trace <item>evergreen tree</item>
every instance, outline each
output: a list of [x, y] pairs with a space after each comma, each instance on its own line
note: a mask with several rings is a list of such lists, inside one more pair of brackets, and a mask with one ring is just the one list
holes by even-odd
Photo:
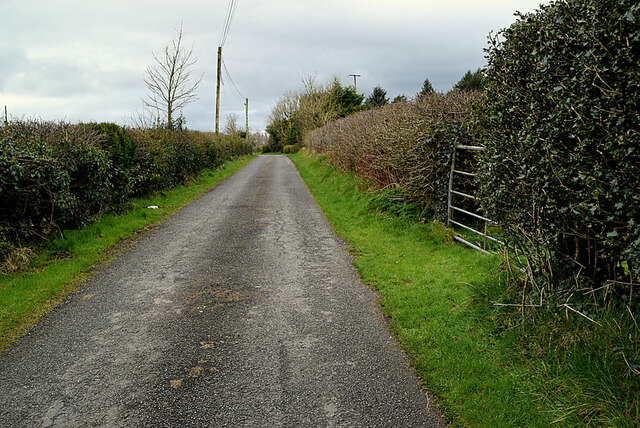
[[460, 91], [483, 90], [485, 82], [485, 77], [483, 72], [481, 69], [477, 69], [475, 72], [467, 71], [460, 81], [455, 84], [453, 88], [454, 91]]
[[366, 99], [365, 103], [365, 107], [369, 109], [379, 107], [388, 104], [389, 100], [386, 96], [388, 92], [379, 86], [374, 87], [370, 96]]
[[346, 117], [359, 111], [363, 108], [362, 104], [364, 99], [364, 95], [356, 93], [353, 87], [347, 86], [343, 87], [336, 78], [331, 89], [332, 95], [336, 102], [338, 107], [338, 117]]
[[435, 91], [431, 83], [427, 77], [424, 82], [421, 90], [418, 94], [418, 96], [422, 96], [431, 94], [435, 92]]

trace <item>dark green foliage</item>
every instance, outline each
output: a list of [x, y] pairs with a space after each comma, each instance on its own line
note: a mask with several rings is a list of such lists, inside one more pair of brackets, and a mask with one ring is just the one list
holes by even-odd
[[403, 94], [396, 96], [392, 101], [392, 103], [403, 102], [405, 103], [409, 101], [408, 100], [407, 97]]
[[422, 87], [419, 93], [418, 92], [418, 96], [423, 96], [431, 94], [435, 92], [435, 91], [431, 83], [427, 77], [424, 82]]
[[102, 136], [86, 126], [74, 126], [63, 123], [20, 121], [0, 128], [0, 162], [2, 166], [0, 184], [0, 205], [8, 211], [2, 215], [0, 227], [5, 228], [13, 239], [24, 239], [43, 238], [58, 227], [81, 227], [113, 204], [113, 168], [106, 152], [100, 149]]
[[131, 179], [129, 173], [134, 164], [136, 149], [135, 144], [129, 136], [125, 129], [116, 124], [110, 123], [100, 123], [88, 125], [103, 137], [100, 140], [100, 146], [108, 155], [113, 168], [112, 175], [113, 188], [111, 196], [114, 206], [120, 205], [124, 205], [130, 192], [129, 185]]
[[272, 151], [271, 146], [268, 144], [264, 144], [260, 146], [257, 151], [260, 153], [271, 153]]
[[186, 182], [205, 168], [216, 168], [226, 160], [252, 153], [252, 147], [243, 139], [189, 131], [171, 131], [166, 129], [126, 130], [114, 124], [73, 124], [33, 121], [13, 121], [0, 128], [0, 245], [5, 256], [12, 246], [25, 245], [36, 240], [45, 240], [49, 234], [59, 229], [81, 228], [105, 212], [119, 210], [130, 196], [138, 196]]
[[114, 166], [119, 169], [124, 170], [130, 169], [133, 165], [135, 156], [136, 148], [135, 144], [127, 134], [124, 128], [114, 123], [100, 123], [91, 125], [104, 136], [101, 142], [101, 148], [107, 152]]
[[74, 198], [69, 203], [71, 209], [67, 214], [59, 218], [58, 225], [64, 228], [71, 228], [82, 227], [113, 206], [112, 200], [114, 184], [112, 180], [113, 176], [113, 166], [107, 154], [92, 144], [86, 144], [86, 136], [79, 135], [72, 137], [68, 136], [51, 143], [58, 161], [62, 163], [71, 180], [69, 189]]
[[638, 314], [638, 299], [631, 283], [637, 282], [640, 271], [640, 96], [640, 4], [630, 0], [572, 0], [555, 2], [532, 14], [520, 15], [518, 21], [491, 41], [488, 56], [486, 98], [479, 113], [484, 131], [485, 152], [480, 177], [483, 203], [489, 215], [502, 224], [510, 242], [525, 254], [532, 267], [532, 280], [545, 286], [546, 294], [574, 293], [577, 288], [604, 288], [588, 296], [609, 302], [611, 296]]
[[302, 142], [302, 131], [300, 123], [296, 121], [292, 121], [285, 138], [284, 143], [286, 145], [292, 145], [297, 144]]
[[237, 136], [217, 135], [213, 133], [193, 131], [173, 131], [165, 129], [150, 129], [148, 130], [132, 130], [128, 131], [137, 146], [136, 160], [132, 173], [132, 194], [138, 196], [184, 183], [197, 174], [204, 168], [216, 168], [226, 161], [244, 155], [251, 154], [253, 150], [250, 144]]
[[332, 95], [338, 106], [338, 111], [337, 118], [346, 117], [359, 111], [363, 108], [362, 104], [364, 99], [364, 95], [358, 93], [350, 86], [343, 87], [337, 80], [335, 80], [331, 89]]
[[[14, 242], [33, 239], [45, 236], [52, 231], [55, 225], [53, 216], [67, 216], [76, 200], [70, 191], [70, 177], [63, 164], [56, 158], [53, 150], [45, 144], [35, 139], [31, 140], [13, 141], [3, 138], [0, 144], [0, 225], [7, 241]], [[55, 213], [52, 207], [56, 207]]]
[[364, 106], [368, 109], [380, 107], [389, 103], [389, 99], [387, 97], [387, 91], [380, 87], [381, 86], [377, 86], [373, 88], [372, 92], [366, 100]]
[[453, 90], [456, 91], [476, 91], [483, 90], [485, 86], [485, 77], [483, 72], [480, 68], [474, 72], [468, 70], [462, 78], [454, 85]]
[[280, 152], [284, 146], [288, 144], [287, 139], [293, 137], [295, 144], [295, 137], [300, 134], [295, 130], [296, 126], [294, 120], [289, 119], [285, 120], [277, 119], [267, 125], [266, 131], [269, 135], [268, 145], [270, 152]]

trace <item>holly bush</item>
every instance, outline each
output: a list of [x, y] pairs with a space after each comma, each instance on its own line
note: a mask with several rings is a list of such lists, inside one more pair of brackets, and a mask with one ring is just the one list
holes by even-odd
[[529, 277], [535, 281], [537, 293], [562, 294], [563, 299], [578, 288], [599, 289], [598, 294], [613, 295], [627, 305], [640, 272], [640, 74], [640, 4], [631, 0], [570, 0], [553, 2], [530, 14], [520, 14], [513, 25], [490, 38], [484, 99], [477, 111], [486, 150], [482, 157], [479, 178], [482, 203], [489, 216], [502, 224], [508, 241], [527, 259]]

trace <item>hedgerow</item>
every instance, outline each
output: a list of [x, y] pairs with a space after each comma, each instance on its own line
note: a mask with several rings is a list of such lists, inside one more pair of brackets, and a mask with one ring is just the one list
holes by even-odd
[[399, 188], [405, 201], [416, 204], [423, 213], [429, 212], [442, 220], [446, 215], [447, 187], [452, 151], [455, 144], [473, 144], [477, 138], [471, 115], [471, 107], [478, 94], [473, 92], [435, 93], [420, 97], [409, 102], [392, 103], [379, 108], [360, 112], [353, 115], [333, 122], [308, 134], [304, 143], [310, 150], [327, 155], [332, 163], [343, 170], [353, 172], [375, 184], [378, 189]]
[[253, 147], [244, 140], [237, 137], [190, 131], [175, 131], [163, 129], [126, 129], [114, 124], [74, 124], [39, 121], [17, 120], [0, 127], [0, 261], [10, 254], [13, 248], [44, 241], [51, 233], [62, 229], [81, 228], [105, 212], [121, 210], [129, 197], [138, 196], [184, 183], [199, 173], [202, 169], [219, 167], [225, 160], [252, 153]]
[[640, 273], [640, 98], [640, 4], [630, 0], [572, 0], [552, 3], [531, 14], [521, 15], [513, 25], [489, 41], [486, 95], [477, 112], [483, 129], [484, 152], [479, 178], [483, 205], [489, 216], [502, 224], [508, 241], [527, 259], [529, 278], [536, 284], [528, 294], [537, 302], [541, 293], [567, 301], [571, 293], [595, 290], [591, 297], [612, 298], [637, 313], [639, 301], [632, 291]]
[[307, 135], [306, 147], [326, 155], [333, 165], [369, 179], [379, 189], [395, 189], [381, 192], [381, 196], [398, 195], [434, 211], [436, 215], [446, 214], [443, 206], [453, 144], [484, 145], [485, 151], [469, 161], [478, 165], [477, 185], [481, 212], [499, 223], [501, 237], [506, 243], [503, 259], [506, 270], [479, 289], [485, 303], [495, 306], [490, 318], [496, 321], [495, 337], [514, 337], [513, 347], [504, 354], [526, 363], [526, 376], [534, 382], [541, 407], [550, 412], [556, 422], [591, 425], [636, 426], [640, 416], [640, 343], [638, 281], [640, 273], [640, 23], [640, 3], [629, 0], [559, 0], [530, 14], [520, 15], [514, 24], [491, 38], [483, 94], [439, 94], [405, 104], [398, 103], [335, 121]]

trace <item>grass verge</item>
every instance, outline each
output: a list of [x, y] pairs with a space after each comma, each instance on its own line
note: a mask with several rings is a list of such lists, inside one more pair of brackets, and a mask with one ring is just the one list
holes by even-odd
[[[222, 168], [215, 170], [206, 170], [196, 179], [184, 186], [178, 186], [174, 188], [146, 198], [131, 200], [131, 209], [120, 215], [110, 214], [102, 216], [100, 220], [83, 229], [66, 231], [51, 239], [50, 243], [40, 250], [27, 271], [0, 276], [0, 354], [16, 340], [94, 272], [112, 260], [117, 254], [125, 249], [147, 230], [158, 224], [181, 208], [248, 163], [255, 156], [248, 156], [234, 161], [225, 163]], [[158, 209], [146, 208], [155, 205]]]
[[500, 294], [500, 285], [492, 274], [499, 265], [498, 257], [489, 257], [451, 242], [451, 233], [439, 223], [420, 223], [406, 217], [377, 214], [370, 209], [376, 196], [361, 190], [365, 183], [352, 175], [343, 174], [332, 168], [322, 158], [303, 151], [291, 156], [301, 175], [337, 233], [352, 245], [355, 266], [365, 282], [379, 291], [384, 312], [391, 320], [392, 329], [411, 360], [425, 388], [435, 395], [444, 414], [456, 426], [548, 426], [552, 416], [540, 411], [532, 394], [535, 386], [528, 373], [511, 354], [517, 335], [501, 334], [488, 296]]
[[351, 243], [356, 267], [365, 281], [380, 292], [382, 306], [399, 341], [411, 359], [424, 386], [438, 397], [443, 413], [457, 426], [637, 426], [640, 419], [640, 328], [631, 308], [610, 306], [598, 314], [597, 323], [560, 309], [550, 302], [545, 307], [526, 310], [522, 307], [496, 306], [492, 302], [515, 303], [521, 298], [521, 284], [508, 281], [504, 273], [495, 275], [500, 261], [451, 242], [451, 232], [437, 223], [419, 223], [408, 205], [392, 206], [384, 195], [359, 191], [367, 184], [353, 176], [341, 173], [330, 167], [322, 158], [304, 151], [291, 157], [312, 192], [338, 234]]

